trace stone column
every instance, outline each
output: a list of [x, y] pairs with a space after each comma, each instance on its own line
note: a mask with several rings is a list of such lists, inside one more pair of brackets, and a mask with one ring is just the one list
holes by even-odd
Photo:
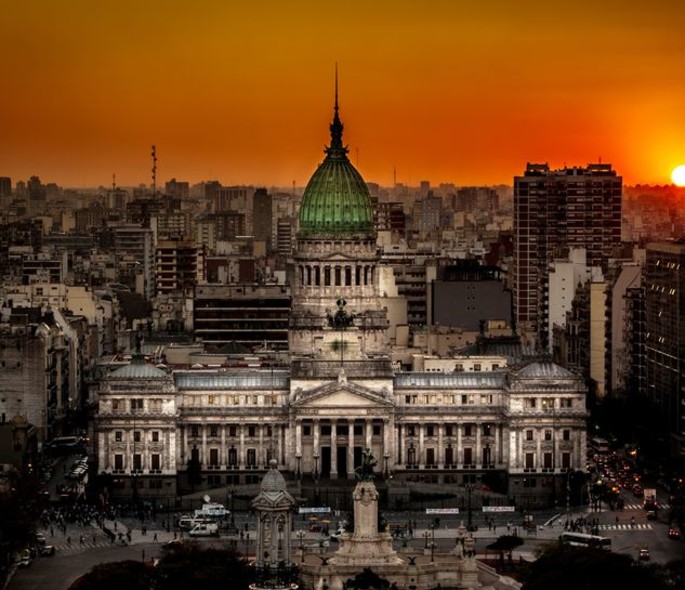
[[355, 422], [354, 419], [348, 419], [348, 438], [347, 461], [347, 472], [346, 476], [349, 479], [354, 477], [354, 427]]
[[331, 423], [331, 466], [330, 479], [337, 479], [338, 475], [337, 454], [337, 420], [332, 418]]
[[321, 454], [320, 447], [320, 420], [317, 418], [312, 421], [313, 441], [312, 447], [310, 455], [310, 472], [313, 476], [316, 462], [313, 457], [314, 453], [318, 453]]
[[425, 424], [419, 423], [417, 426], [419, 432], [418, 439], [418, 443], [417, 456], [419, 468], [423, 468], [425, 464], [424, 455], [424, 442], [425, 428]]
[[475, 451], [474, 462], [478, 468], [482, 468], [482, 462], [483, 457], [481, 440], [482, 427], [482, 423], [475, 423]]
[[371, 449], [372, 447], [373, 425], [371, 417], [365, 420], [365, 447]]
[[239, 470], [243, 464], [244, 465], [246, 461], [245, 458], [245, 430], [246, 426], [242, 423], [239, 427], [240, 431], [238, 453], [237, 466]]
[[202, 425], [201, 428], [201, 436], [200, 459], [200, 463], [203, 469], [207, 467], [207, 425]]
[[225, 424], [221, 429], [221, 450], [219, 459], [220, 467], [223, 470], [227, 468], [228, 462], [228, 450], [226, 446], [226, 428]]
[[436, 459], [438, 468], [444, 468], [445, 462], [445, 454], [443, 446], [443, 435], [444, 423], [440, 422], [437, 424], [438, 432], [438, 440], [437, 444], [438, 446], [438, 450]]
[[456, 464], [458, 469], [463, 469], [463, 459], [462, 436], [462, 432], [463, 424], [458, 424], [456, 427], [456, 447], [453, 451], [454, 454], [453, 459], [454, 464]]
[[256, 465], [258, 468], [267, 463], [264, 459], [265, 450], [263, 442], [263, 435], [266, 425], [262, 424], [259, 428], [258, 445], [258, 450], [256, 460]]

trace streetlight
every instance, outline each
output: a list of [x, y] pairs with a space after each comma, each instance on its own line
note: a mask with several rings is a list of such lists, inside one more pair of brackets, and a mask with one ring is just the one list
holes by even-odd
[[230, 502], [230, 524], [232, 529], [235, 530], [236, 528], [235, 524], [234, 509], [234, 496], [236, 491], [234, 487], [232, 487], [228, 490]]
[[431, 563], [435, 562], [434, 561], [434, 553], [436, 544], [435, 543], [435, 524], [432, 524], [431, 527], [432, 540], [431, 545]]
[[424, 549], [428, 549], [428, 540], [430, 536], [430, 534], [428, 531], [424, 531], [423, 535], [422, 535], [424, 538]]
[[388, 467], [388, 463], [390, 455], [391, 454], [387, 451], [386, 451], [383, 456], [384, 462], [384, 468], [385, 478], [387, 479], [389, 475]]
[[318, 469], [318, 464], [319, 456], [320, 456], [318, 452], [314, 452], [313, 456], [315, 461], [314, 478], [315, 481], [318, 481], [319, 472]]
[[468, 512], [467, 525], [467, 531], [473, 531], [472, 516], [472, 507], [471, 496], [473, 489], [473, 484], [468, 483], [464, 485], [467, 493], [467, 508]]
[[297, 531], [296, 535], [299, 540], [299, 546], [301, 553], [301, 560], [303, 564], [304, 562], [304, 549], [305, 549], [304, 545], [305, 531], [301, 530]]
[[298, 451], [296, 454], [297, 465], [296, 468], [296, 479], [299, 480], [301, 479], [301, 460], [302, 456], [301, 452]]

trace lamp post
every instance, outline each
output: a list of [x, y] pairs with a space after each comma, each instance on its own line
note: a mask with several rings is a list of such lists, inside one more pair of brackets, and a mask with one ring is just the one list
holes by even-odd
[[304, 551], [305, 549], [304, 544], [305, 532], [302, 530], [298, 530], [300, 531], [297, 531], [296, 535], [299, 540], [299, 548], [301, 552], [301, 560], [303, 564], [304, 562]]
[[422, 535], [424, 539], [424, 549], [428, 549], [428, 540], [430, 536], [430, 534], [428, 531], [424, 531], [423, 535]]
[[434, 561], [434, 553], [436, 544], [435, 543], [435, 524], [431, 524], [431, 533], [432, 537], [431, 546], [431, 563], [435, 562]]
[[464, 485], [467, 493], [467, 531], [473, 531], [472, 516], [472, 507], [471, 496], [473, 489], [473, 484], [468, 483]]
[[314, 452], [313, 457], [315, 461], [314, 477], [314, 481], [318, 481], [319, 472], [318, 469], [319, 454], [318, 452]]
[[236, 491], [234, 487], [229, 488], [230, 512], [230, 525], [233, 530], [237, 529], [235, 526], [234, 507], [234, 496]]
[[245, 555], [246, 561], [249, 561], [249, 556], [248, 558], [249, 551], [250, 533], [248, 532], [246, 533], [245, 534]]
[[296, 479], [299, 481], [301, 478], [301, 462], [302, 456], [301, 452], [298, 451], [296, 454], [297, 465], [296, 466]]
[[383, 455], [384, 463], [384, 471], [385, 477], [387, 480], [389, 475], [388, 464], [390, 454], [387, 450]]

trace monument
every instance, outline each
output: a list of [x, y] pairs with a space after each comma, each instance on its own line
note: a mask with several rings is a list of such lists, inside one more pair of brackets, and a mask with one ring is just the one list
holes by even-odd
[[354, 590], [361, 588], [380, 590], [516, 590], [522, 587], [518, 582], [498, 575], [495, 570], [476, 561], [475, 540], [462, 524], [457, 531], [456, 543], [453, 549], [436, 557], [432, 547], [429, 555], [417, 548], [405, 548], [400, 556], [392, 547], [392, 537], [384, 528], [383, 522], [379, 517], [378, 501], [379, 495], [373, 480], [376, 460], [369, 448], [362, 453], [362, 465], [356, 469], [357, 482], [353, 492], [353, 523], [348, 531], [342, 534], [340, 540], [341, 546], [332, 556], [312, 555], [300, 565], [300, 586], [306, 590]]

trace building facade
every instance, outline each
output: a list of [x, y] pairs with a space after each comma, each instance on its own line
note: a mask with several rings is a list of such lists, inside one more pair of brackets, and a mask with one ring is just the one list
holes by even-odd
[[550, 350], [549, 333], [545, 322], [547, 301], [539, 295], [548, 263], [562, 255], [569, 248], [585, 248], [588, 266], [604, 266], [621, 243], [621, 218], [622, 180], [609, 164], [592, 164], [584, 168], [577, 167], [551, 170], [547, 164], [528, 164], [524, 174], [514, 178], [514, 269], [513, 277], [514, 309], [518, 330], [535, 335], [542, 350]]
[[98, 389], [97, 438], [99, 472], [116, 473], [119, 495], [129, 497], [133, 493], [168, 500], [198, 487], [217, 487], [259, 483], [273, 459], [288, 477], [311, 482], [354, 479], [365, 448], [383, 460], [382, 471], [389, 486], [417, 482], [441, 484], [491, 483], [504, 493], [550, 502], [569, 471], [585, 469], [585, 386], [579, 377], [548, 361], [487, 372], [393, 372], [390, 354], [387, 309], [381, 294], [373, 210], [368, 188], [348, 159], [336, 100], [330, 146], [303, 193], [297, 238], [290, 266], [291, 305], [288, 330], [289, 365], [285, 368], [244, 368], [197, 366], [172, 371], [146, 365], [141, 357], [103, 378]]

